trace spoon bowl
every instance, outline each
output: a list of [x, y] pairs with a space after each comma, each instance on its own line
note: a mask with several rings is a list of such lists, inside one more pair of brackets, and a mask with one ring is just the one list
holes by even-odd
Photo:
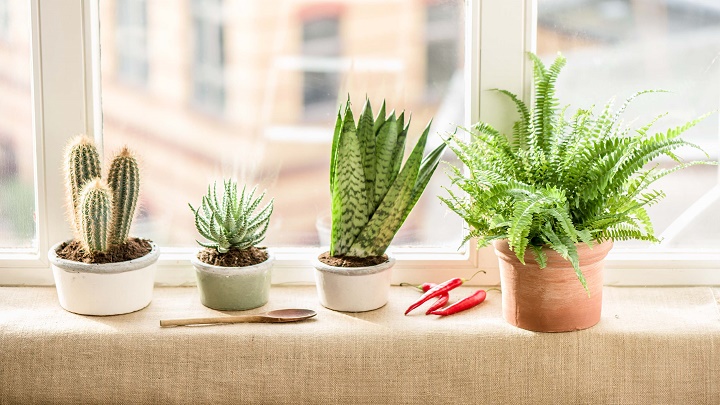
[[272, 322], [290, 322], [302, 320], [310, 318], [315, 316], [316, 312], [314, 310], [306, 309], [278, 309], [262, 314], [264, 317], [276, 319]]
[[264, 313], [252, 315], [245, 315], [199, 318], [178, 319], [164, 320], [160, 320], [160, 327], [166, 327], [196, 325], [227, 324], [236, 323], [279, 323], [300, 321], [316, 316], [316, 311], [308, 309], [279, 309]]

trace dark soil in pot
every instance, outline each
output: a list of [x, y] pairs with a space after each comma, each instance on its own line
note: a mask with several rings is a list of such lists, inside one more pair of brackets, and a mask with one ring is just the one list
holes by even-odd
[[350, 256], [331, 256], [328, 250], [317, 257], [319, 261], [327, 265], [337, 267], [365, 267], [372, 266], [384, 263], [388, 261], [388, 256], [385, 254], [381, 256], [371, 256], [362, 258]]
[[56, 252], [59, 258], [73, 261], [91, 264], [102, 264], [123, 262], [139, 258], [148, 254], [153, 249], [149, 241], [145, 239], [135, 238], [129, 238], [127, 242], [116, 246], [112, 246], [105, 252], [87, 252], [83, 249], [80, 241], [76, 240], [69, 242], [65, 242], [60, 245]]
[[204, 263], [217, 266], [228, 267], [244, 267], [258, 264], [264, 262], [269, 258], [265, 248], [252, 247], [244, 250], [235, 249], [231, 249], [226, 253], [221, 254], [215, 249], [207, 248], [201, 251], [197, 254], [197, 258]]

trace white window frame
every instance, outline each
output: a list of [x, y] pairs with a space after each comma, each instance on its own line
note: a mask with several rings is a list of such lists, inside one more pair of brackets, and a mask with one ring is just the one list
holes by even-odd
[[[60, 170], [63, 148], [69, 138], [79, 133], [87, 133], [101, 142], [99, 61], [92, 58], [98, 31], [97, 0], [31, 0], [33, 76], [33, 128], [35, 135], [38, 235], [38, 253], [0, 254], [0, 285], [52, 285], [53, 281], [47, 257], [50, 244], [70, 238], [70, 231], [65, 219], [64, 179]], [[535, 50], [536, 16], [537, 5], [535, 0], [507, 1], [485, 0], [466, 0], [466, 81], [469, 85], [469, 93], [466, 97], [466, 122], [486, 121], [506, 131], [515, 113], [511, 106], [490, 88], [505, 88], [529, 100], [531, 96], [531, 68], [524, 52]], [[634, 251], [615, 248], [607, 258], [605, 284], [611, 285], [720, 285], [720, 252], [681, 250]], [[480, 269], [487, 270], [487, 274], [476, 277], [472, 283], [486, 285], [499, 284], [497, 261], [490, 247], [478, 250], [472, 241], [464, 254], [407, 248], [393, 250], [398, 260], [392, 282], [411, 282], [438, 281], [453, 276], [468, 277]], [[279, 249], [274, 249], [278, 259], [273, 272], [273, 283], [314, 283], [310, 259], [317, 249]], [[160, 285], [183, 285], [195, 283], [187, 249], [162, 249], [156, 281]]]

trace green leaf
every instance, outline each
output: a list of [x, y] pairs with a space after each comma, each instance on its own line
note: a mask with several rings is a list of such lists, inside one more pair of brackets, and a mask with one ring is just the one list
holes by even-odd
[[374, 123], [371, 106], [369, 100], [366, 100], [363, 110], [358, 122], [357, 133], [361, 145], [366, 194], [367, 194], [368, 211], [375, 209], [374, 202], [375, 168], [376, 150], [375, 144], [376, 140], [373, 130]]
[[333, 137], [331, 151], [330, 174], [330, 188], [331, 194], [334, 187], [335, 180], [335, 176], [337, 160], [336, 156], [337, 154], [337, 147], [340, 137], [341, 130], [342, 126], [341, 110], [338, 110], [334, 132]]
[[343, 120], [343, 125], [337, 149], [337, 159], [339, 163], [336, 172], [336, 179], [332, 195], [332, 218], [330, 254], [334, 256], [346, 254], [360, 232], [367, 223], [369, 217], [367, 195], [365, 188], [365, 184], [361, 145], [357, 135], [353, 119], [352, 112], [348, 109]]
[[[414, 207], [425, 189], [437, 167], [445, 147], [445, 144], [440, 144], [430, 153], [423, 159], [420, 167], [418, 176], [411, 192], [411, 197], [405, 210], [401, 223], [403, 223]], [[426, 131], [429, 129], [430, 125], [429, 123]]]
[[374, 198], [374, 208], [377, 208], [385, 196], [389, 189], [393, 179], [396, 175], [393, 171], [394, 166], [392, 159], [397, 144], [398, 130], [396, 118], [393, 113], [380, 129], [377, 136], [376, 146], [375, 171]]
[[377, 209], [350, 249], [349, 254], [356, 257], [378, 256], [384, 253], [402, 224], [406, 215], [406, 209], [412, 197], [412, 190], [415, 185], [423, 158], [423, 152], [427, 141], [428, 129], [420, 137], [404, 166]]

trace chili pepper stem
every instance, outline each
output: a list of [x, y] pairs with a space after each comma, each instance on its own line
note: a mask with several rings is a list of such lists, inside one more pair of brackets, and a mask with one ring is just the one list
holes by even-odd
[[502, 290], [500, 288], [494, 287], [490, 287], [492, 288], [489, 288], [485, 291], [497, 291], [501, 293], [502, 293]]
[[477, 272], [473, 274], [470, 278], [466, 279], [462, 279], [463, 281], [463, 283], [465, 283], [473, 279], [477, 274], [482, 273], [486, 274], [486, 271], [482, 270], [478, 270]]

